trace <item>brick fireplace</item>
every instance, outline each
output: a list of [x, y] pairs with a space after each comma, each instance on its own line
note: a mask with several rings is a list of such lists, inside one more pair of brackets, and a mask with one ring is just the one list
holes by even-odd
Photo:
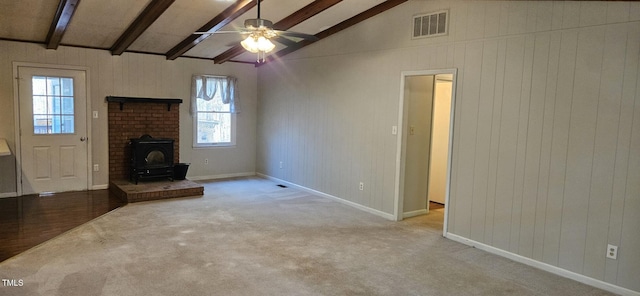
[[108, 107], [109, 170], [109, 176], [110, 190], [126, 202], [132, 202], [188, 196], [203, 195], [203, 186], [187, 180], [172, 182], [168, 180], [149, 182], [141, 182], [137, 185], [130, 182], [131, 164], [131, 154], [130, 139], [139, 138], [143, 135], [150, 135], [154, 138], [165, 138], [174, 140], [173, 151], [173, 163], [179, 163], [179, 123], [179, 105], [183, 101], [179, 99], [163, 99], [120, 97], [107, 97]]
[[174, 139], [174, 163], [179, 163], [179, 105], [175, 104], [169, 105], [161, 99], [135, 100], [136, 98], [130, 102], [112, 101], [108, 101], [108, 119], [109, 157], [109, 180], [125, 180], [129, 179], [130, 170], [131, 152], [129, 146], [129, 142], [131, 138], [138, 138], [143, 135], [148, 134], [155, 138], [167, 138]]

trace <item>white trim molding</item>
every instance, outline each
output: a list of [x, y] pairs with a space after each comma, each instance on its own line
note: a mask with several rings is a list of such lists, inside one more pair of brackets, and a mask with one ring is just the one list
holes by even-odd
[[100, 185], [93, 185], [91, 188], [91, 190], [102, 190], [110, 188], [108, 184], [102, 184]]
[[6, 193], [0, 193], [0, 198], [5, 198], [14, 197], [18, 196], [17, 192], [8, 192]]
[[395, 221], [395, 215], [387, 213], [365, 206], [332, 195], [312, 189], [274, 177], [260, 173], [255, 174], [259, 177], [266, 179], [292, 187], [306, 192], [312, 194], [331, 199], [338, 202], [358, 209], [381, 217], [390, 220]]
[[632, 290], [612, 284], [580, 274], [555, 266], [516, 254], [491, 246], [451, 233], [446, 233], [445, 237], [454, 241], [509, 259], [520, 263], [546, 271], [554, 274], [563, 277], [616, 294], [626, 296], [640, 296], [640, 292]]
[[407, 212], [404, 212], [402, 216], [403, 218], [404, 219], [413, 217], [427, 214], [428, 213], [427, 209], [421, 209], [419, 210]]
[[238, 177], [243, 177], [256, 176], [256, 172], [245, 172], [241, 173], [221, 174], [215, 175], [195, 176], [188, 176], [187, 178], [188, 180], [197, 181], [205, 180], [222, 179]]

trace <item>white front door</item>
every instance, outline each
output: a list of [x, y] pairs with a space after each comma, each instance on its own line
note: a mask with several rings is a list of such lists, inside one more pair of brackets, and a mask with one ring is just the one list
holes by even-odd
[[22, 194], [84, 190], [88, 190], [88, 171], [87, 124], [86, 113], [87, 105], [86, 82], [86, 72], [79, 70], [53, 69], [46, 68], [22, 67], [18, 68], [19, 83], [20, 134], [21, 148], [21, 178]]

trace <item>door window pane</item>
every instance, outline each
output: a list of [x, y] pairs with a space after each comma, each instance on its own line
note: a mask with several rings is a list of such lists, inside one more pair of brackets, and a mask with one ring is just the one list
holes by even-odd
[[73, 79], [65, 77], [34, 76], [32, 79], [32, 91], [34, 134], [71, 134], [75, 132], [73, 85]]
[[73, 96], [73, 79], [71, 78], [61, 78], [62, 94], [62, 96]]
[[51, 121], [50, 117], [47, 115], [34, 115], [34, 134], [48, 134], [50, 133]]
[[47, 114], [47, 107], [48, 105], [46, 96], [38, 96], [34, 95], [33, 98], [33, 114]]
[[62, 98], [62, 102], [61, 113], [64, 114], [73, 115], [74, 113], [74, 102], [73, 97], [64, 97]]
[[32, 80], [33, 95], [46, 95], [46, 77], [39, 77], [35, 76]]
[[61, 118], [61, 127], [60, 125], [61, 131], [59, 132], [64, 133], [74, 133], [74, 117], [73, 115], [69, 116], [65, 115], [62, 115]]
[[46, 78], [47, 82], [47, 94], [50, 95], [60, 96], [62, 94], [60, 93], [61, 87], [60, 78], [58, 77], [48, 77]]

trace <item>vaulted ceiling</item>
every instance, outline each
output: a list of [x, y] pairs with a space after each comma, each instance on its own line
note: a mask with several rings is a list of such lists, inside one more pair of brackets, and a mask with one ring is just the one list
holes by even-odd
[[[231, 62], [256, 63], [256, 55], [245, 51], [239, 44], [242, 34], [193, 34], [199, 31], [232, 31], [242, 28], [245, 19], [257, 18], [256, 0], [40, 0], [0, 0], [0, 40], [9, 40], [39, 43], [52, 50], [61, 45], [109, 50], [114, 56], [127, 52], [134, 52], [164, 55], [170, 60], [182, 57], [210, 59], [217, 63]], [[261, 18], [271, 20], [275, 29], [292, 31], [315, 35], [320, 40], [407, 1], [406, 0], [262, 0], [260, 6]], [[271, 54], [270, 59], [290, 53], [312, 43], [311, 41], [297, 39], [285, 44], [276, 43], [277, 47]]]

